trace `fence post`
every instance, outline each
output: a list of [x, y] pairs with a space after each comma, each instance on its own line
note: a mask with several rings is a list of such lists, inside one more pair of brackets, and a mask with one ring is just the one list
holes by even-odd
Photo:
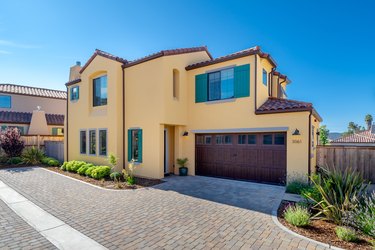
[[40, 135], [37, 135], [37, 148], [40, 149]]

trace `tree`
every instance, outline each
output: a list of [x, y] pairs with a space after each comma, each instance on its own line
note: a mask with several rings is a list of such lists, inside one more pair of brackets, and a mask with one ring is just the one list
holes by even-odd
[[0, 137], [0, 143], [1, 147], [4, 151], [8, 157], [15, 157], [20, 156], [24, 148], [24, 143], [21, 139], [20, 132], [17, 128], [9, 128], [4, 131], [1, 132]]
[[361, 131], [365, 130], [365, 128], [353, 122], [349, 122], [348, 126], [348, 130], [342, 134], [345, 136], [360, 132]]
[[329, 132], [329, 131], [326, 126], [327, 125], [324, 125], [319, 128], [319, 140], [321, 145], [325, 145], [328, 144], [329, 140], [328, 138]]
[[370, 130], [372, 125], [373, 119], [372, 115], [371, 114], [367, 114], [365, 117], [365, 121], [367, 126], [367, 129]]

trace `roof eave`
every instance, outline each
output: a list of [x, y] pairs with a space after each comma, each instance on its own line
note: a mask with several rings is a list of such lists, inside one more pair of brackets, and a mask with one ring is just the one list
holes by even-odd
[[66, 87], [69, 87], [70, 86], [78, 83], [81, 82], [81, 79], [77, 79], [70, 81], [66, 83], [65, 84]]

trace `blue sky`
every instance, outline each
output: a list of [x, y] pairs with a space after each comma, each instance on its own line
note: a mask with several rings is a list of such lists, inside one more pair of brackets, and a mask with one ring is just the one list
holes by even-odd
[[278, 1], [142, 1], [52, 1], [0, 0], [0, 82], [63, 89], [68, 77], [69, 67], [77, 61], [85, 62], [97, 48], [131, 60], [164, 49], [207, 45], [214, 57], [221, 56], [259, 44], [265, 52], [269, 52], [277, 62], [279, 71], [289, 76], [293, 81], [287, 91], [289, 98], [312, 102], [331, 131], [344, 131], [350, 120], [364, 125], [364, 115], [370, 112], [375, 118], [375, 69], [372, 62], [375, 57], [375, 17], [373, 13], [375, 2], [370, 0], [356, 1], [302, 1], [298, 0]]

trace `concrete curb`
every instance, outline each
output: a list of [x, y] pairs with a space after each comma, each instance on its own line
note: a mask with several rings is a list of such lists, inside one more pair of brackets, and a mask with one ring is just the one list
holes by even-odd
[[325, 243], [320, 242], [306, 237], [299, 234], [289, 229], [283, 225], [278, 221], [277, 212], [279, 207], [281, 203], [281, 200], [280, 203], [276, 205], [275, 206], [272, 211], [272, 215], [271, 216], [274, 223], [282, 230], [294, 236], [307, 241], [321, 246], [329, 249], [340, 250], [344, 250], [344, 249], [329, 245]]

